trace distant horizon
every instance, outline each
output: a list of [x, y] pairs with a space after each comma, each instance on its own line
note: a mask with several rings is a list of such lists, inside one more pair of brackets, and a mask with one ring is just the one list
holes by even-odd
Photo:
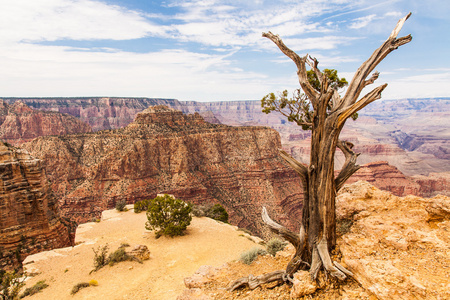
[[[212, 100], [208, 101], [190, 100], [180, 100], [175, 98], [153, 97], [133, 97], [111, 96], [79, 96], [81, 97], [74, 96], [60, 97], [56, 96], [48, 97], [4, 97], [0, 96], [0, 100], [5, 100], [12, 99], [16, 100], [25, 99], [34, 99], [38, 100], [51, 99], [99, 99], [103, 98], [114, 99], [138, 99], [161, 100], [172, 100], [180, 102], [194, 102], [207, 103], [212, 102], [210, 103], [219, 102], [232, 102], [255, 101], [259, 101], [262, 99], [251, 99], [229, 100]], [[414, 100], [450, 100], [450, 96], [439, 96], [437, 97], [425, 97], [409, 98], [409, 97], [394, 99], [382, 98], [375, 101], [373, 103], [384, 101], [391, 101]], [[371, 104], [367, 105], [370, 106]]]

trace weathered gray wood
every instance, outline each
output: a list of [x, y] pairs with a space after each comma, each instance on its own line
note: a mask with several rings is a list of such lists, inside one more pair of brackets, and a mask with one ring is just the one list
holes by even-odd
[[239, 288], [248, 286], [247, 287], [252, 290], [263, 284], [269, 283], [277, 281], [282, 284], [285, 280], [283, 279], [285, 274], [285, 270], [278, 270], [280, 271], [275, 271], [267, 274], [256, 276], [256, 277], [251, 274], [247, 277], [243, 277], [233, 282], [228, 288], [229, 291], [233, 291]]
[[[390, 53], [399, 47], [411, 41], [411, 35], [397, 38], [402, 26], [411, 14], [404, 17], [400, 19], [388, 38], [357, 70], [343, 98], [332, 88], [326, 76], [318, 69], [318, 60], [307, 55], [302, 57], [287, 47], [279, 36], [269, 32], [262, 35], [270, 40], [287, 56], [293, 60], [297, 67], [297, 73], [300, 85], [302, 89], [312, 106], [311, 123], [306, 124], [311, 127], [311, 153], [308, 168], [280, 149], [280, 155], [300, 176], [304, 192], [303, 208], [300, 234], [296, 234], [275, 222], [268, 216], [267, 211], [263, 208], [262, 218], [272, 231], [279, 234], [294, 245], [296, 252], [285, 271], [278, 271], [255, 277], [251, 275], [237, 280], [232, 286], [232, 290], [245, 285], [253, 288], [267, 282], [279, 280], [283, 282], [301, 267], [309, 267], [311, 276], [314, 280], [322, 267], [331, 275], [342, 280], [353, 274], [339, 264], [332, 262], [329, 253], [336, 243], [336, 224], [335, 203], [336, 193], [350, 176], [359, 169], [356, 160], [359, 154], [353, 152], [351, 143], [339, 141], [339, 136], [347, 119], [375, 100], [381, 98], [381, 92], [386, 88], [387, 84], [376, 87], [359, 99], [363, 89], [377, 80], [379, 76], [378, 72], [369, 75], [381, 61]], [[342, 169], [335, 179], [334, 172], [334, 159], [336, 148], [341, 149], [345, 156], [346, 160]], [[314, 90], [307, 77], [307, 64], [317, 76], [320, 84], [320, 91]]]

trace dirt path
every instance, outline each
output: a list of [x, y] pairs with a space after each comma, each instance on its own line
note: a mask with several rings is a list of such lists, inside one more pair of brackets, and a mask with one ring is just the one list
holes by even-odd
[[[154, 234], [146, 231], [144, 225], [146, 221], [145, 213], [135, 214], [132, 210], [120, 213], [114, 210], [104, 212], [101, 223], [88, 223], [80, 225], [77, 231], [76, 242], [81, 243], [74, 247], [54, 250], [30, 256], [24, 263], [33, 260], [34, 262], [25, 266], [28, 272], [39, 272], [40, 274], [28, 280], [27, 287], [41, 280], [45, 280], [49, 287], [28, 299], [144, 299], [160, 300], [175, 299], [185, 289], [183, 279], [191, 275], [202, 265], [220, 266], [229, 261], [240, 258], [240, 253], [258, 245], [245, 234], [232, 226], [218, 222], [208, 218], [194, 218], [185, 236], [170, 238], [163, 237], [155, 239]], [[96, 272], [88, 274], [93, 268], [94, 248], [108, 244], [110, 251], [116, 250], [122, 242], [132, 245], [143, 244], [147, 246], [151, 253], [151, 258], [142, 264], [135, 262], [123, 262], [111, 267], [107, 266]], [[88, 282], [92, 279], [96, 279], [100, 285], [83, 289], [73, 296], [70, 293], [74, 285], [81, 282]]]

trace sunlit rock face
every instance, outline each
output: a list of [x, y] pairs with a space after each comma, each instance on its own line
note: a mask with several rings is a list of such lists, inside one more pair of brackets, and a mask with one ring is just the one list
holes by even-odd
[[273, 217], [293, 230], [298, 229], [301, 214], [302, 192], [298, 175], [281, 160], [277, 149], [281, 147], [279, 135], [275, 130], [264, 127], [233, 127], [225, 125], [207, 123], [199, 114], [187, 115], [167, 107], [157, 106], [148, 108], [137, 115], [134, 122], [124, 128], [87, 134], [46, 137], [36, 139], [24, 145], [31, 153], [44, 161], [47, 174], [52, 181], [52, 188], [59, 199], [63, 214], [75, 221], [82, 222], [97, 218], [102, 210], [113, 207], [117, 201], [125, 200], [129, 203], [154, 197], [159, 193], [168, 193], [192, 203], [220, 203], [228, 210], [231, 223], [248, 229], [263, 236], [267, 233], [260, 219], [261, 207], [266, 206]]
[[74, 226], [60, 217], [57, 201], [52, 192], [40, 160], [31, 156], [24, 150], [0, 143], [0, 174], [1, 178], [0, 193], [0, 247], [1, 251], [0, 262], [0, 269], [9, 269], [17, 267], [27, 255], [50, 249], [63, 247], [71, 245], [73, 240]]
[[360, 181], [349, 185], [345, 185], [339, 193], [336, 205], [337, 209], [338, 229], [349, 231], [336, 243], [342, 254], [342, 260], [353, 274], [355, 279], [367, 290], [376, 295], [377, 299], [450, 299], [450, 268], [450, 237], [448, 233], [450, 229], [450, 198], [442, 195], [427, 199], [414, 196], [398, 197], [374, 187], [366, 182]]

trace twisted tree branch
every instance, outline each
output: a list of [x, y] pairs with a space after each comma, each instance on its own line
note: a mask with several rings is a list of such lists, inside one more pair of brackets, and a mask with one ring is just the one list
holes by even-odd
[[309, 82], [307, 76], [307, 72], [305, 64], [307, 59], [308, 55], [301, 57], [296, 53], [286, 46], [282, 40], [279, 36], [274, 34], [270, 32], [262, 33], [262, 36], [267, 38], [274, 42], [283, 53], [287, 56], [293, 60], [296, 65], [298, 70], [297, 73], [302, 90], [305, 92], [315, 109], [317, 105], [317, 101], [319, 94], [312, 86]]
[[262, 219], [264, 223], [268, 226], [271, 231], [282, 236], [282, 237], [288, 241], [296, 248], [300, 245], [301, 241], [301, 240], [299, 235], [294, 233], [283, 226], [277, 223], [270, 218], [265, 207], [263, 207], [262, 210]]
[[365, 84], [365, 80], [378, 64], [391, 52], [401, 46], [411, 41], [412, 39], [411, 35], [410, 35], [396, 39], [406, 20], [410, 17], [411, 13], [410, 13], [403, 18], [399, 20], [396, 26], [386, 41], [377, 49], [373, 53], [368, 60], [367, 60], [360, 66], [348, 87], [347, 91], [340, 104], [340, 108], [346, 108], [354, 104], [357, 100], [363, 89], [367, 84]]
[[354, 145], [346, 141], [338, 140], [337, 146], [344, 154], [346, 160], [341, 170], [335, 180], [336, 191], [339, 191], [345, 182], [358, 170], [359, 170], [360, 166], [356, 164], [357, 157], [361, 154], [359, 153], [355, 153], [352, 149]]

